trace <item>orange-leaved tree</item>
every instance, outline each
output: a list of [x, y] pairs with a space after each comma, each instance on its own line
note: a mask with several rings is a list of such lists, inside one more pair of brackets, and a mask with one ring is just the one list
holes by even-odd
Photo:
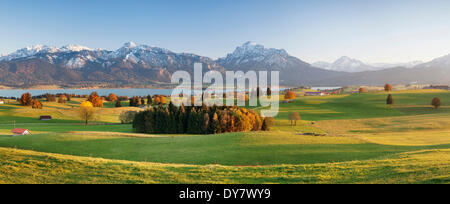
[[88, 101], [92, 103], [93, 107], [103, 107], [103, 101], [99, 96], [97, 92], [93, 92], [89, 95], [88, 100]]
[[288, 100], [294, 100], [296, 97], [295, 93], [292, 91], [288, 90], [285, 94], [285, 99]]
[[42, 109], [43, 107], [42, 103], [38, 100], [36, 99], [37, 100], [32, 100], [32, 108], [35, 109]]
[[393, 89], [392, 85], [388, 84], [385, 84], [384, 88], [386, 92], [392, 91], [392, 87]]
[[27, 93], [22, 94], [22, 95], [19, 101], [20, 105], [25, 106], [31, 106], [33, 101], [31, 94], [27, 92]]
[[113, 93], [111, 93], [107, 96], [106, 100], [113, 102], [111, 101], [117, 101], [118, 99], [117, 95]]
[[365, 88], [363, 87], [362, 86], [359, 90], [359, 93], [363, 93], [367, 92]]

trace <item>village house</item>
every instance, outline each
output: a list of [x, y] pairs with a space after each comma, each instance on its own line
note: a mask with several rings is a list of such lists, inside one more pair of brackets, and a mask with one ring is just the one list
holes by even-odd
[[306, 91], [305, 96], [323, 96], [327, 94], [323, 92], [322, 92], [307, 92]]
[[431, 85], [427, 87], [422, 88], [425, 89], [439, 89], [446, 90], [450, 90], [450, 87], [447, 85]]
[[31, 134], [29, 130], [20, 128], [15, 128], [12, 130], [13, 136], [27, 135], [30, 135]]

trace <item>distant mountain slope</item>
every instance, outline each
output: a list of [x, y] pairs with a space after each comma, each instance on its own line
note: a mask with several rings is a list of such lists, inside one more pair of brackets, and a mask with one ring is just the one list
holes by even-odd
[[307, 63], [295, 57], [291, 56], [283, 49], [265, 48], [264, 46], [251, 42], [247, 42], [241, 46], [237, 47], [234, 52], [227, 55], [227, 57], [218, 59], [217, 63], [228, 70], [239, 70], [246, 71], [253, 70], [258, 71], [262, 70], [267, 71], [280, 71], [280, 79], [282, 84], [287, 85], [307, 85], [316, 80], [319, 80], [331, 77], [343, 76], [345, 73], [327, 70], [314, 67]]
[[411, 68], [419, 64], [424, 63], [420, 61], [416, 61], [404, 63], [376, 63], [370, 64], [362, 62], [362, 61], [345, 56], [344, 56], [331, 63], [319, 61], [321, 62], [318, 62], [312, 63], [312, 66], [323, 68], [329, 70], [348, 72], [352, 73], [368, 71], [376, 71], [391, 68], [400, 67]]
[[386, 83], [397, 84], [408, 84], [412, 83], [425, 84], [450, 84], [450, 67], [439, 66], [429, 67], [424, 65], [419, 65], [414, 68], [401, 68], [403, 67], [387, 69], [376, 71], [370, 71], [354, 73], [342, 76], [329, 78], [328, 80], [318, 80], [312, 83], [328, 86], [358, 85], [382, 85]]
[[[409, 69], [400, 67], [373, 71], [367, 71], [352, 73], [329, 70], [318, 68], [290, 55], [282, 49], [267, 48], [261, 45], [249, 42], [237, 47], [234, 51], [225, 57], [214, 60], [210, 58], [188, 53], [176, 53], [166, 49], [131, 43], [126, 43], [120, 48], [114, 51], [98, 49], [92, 49], [82, 46], [70, 45], [59, 48], [41, 45], [24, 48], [10, 54], [0, 56], [0, 85], [26, 87], [37, 85], [66, 85], [100, 83], [123, 85], [138, 85], [170, 82], [171, 76], [175, 71], [182, 70], [193, 73], [194, 63], [203, 63], [204, 71], [215, 70], [224, 73], [228, 70], [238, 71], [260, 70], [271, 71], [280, 71], [280, 84], [289, 86], [308, 85], [316, 86], [367, 85], [381, 85], [385, 83], [401, 84], [414, 83], [450, 84], [450, 55], [445, 56], [416, 66]], [[357, 60], [344, 57], [335, 62], [333, 66], [337, 67], [341, 70], [354, 71], [374, 68]], [[325, 63], [316, 65], [326, 66]], [[365, 69], [360, 66], [367, 66]]]
[[377, 68], [364, 63], [361, 61], [347, 57], [348, 56], [343, 56], [332, 63], [322, 62], [318, 62], [311, 64], [314, 66], [322, 68], [329, 70], [338, 71], [349, 72], [353, 73], [354, 72], [360, 72], [364, 71], [377, 70]]
[[69, 84], [85, 82], [96, 82], [126, 84], [134, 84], [154, 82], [170, 82], [171, 74], [178, 70], [184, 70], [192, 73], [194, 63], [204, 63], [204, 71], [211, 70], [216, 70], [224, 73], [224, 68], [217, 65], [215, 61], [210, 58], [186, 53], [175, 53], [166, 49], [134, 44], [135, 43], [127, 43], [116, 51], [99, 50], [101, 49], [94, 50], [81, 46], [72, 45], [59, 48], [39, 45], [25, 48], [0, 58], [0, 69], [5, 72], [1, 74], [0, 80], [3, 85], [19, 86], [23, 85], [44, 84]]

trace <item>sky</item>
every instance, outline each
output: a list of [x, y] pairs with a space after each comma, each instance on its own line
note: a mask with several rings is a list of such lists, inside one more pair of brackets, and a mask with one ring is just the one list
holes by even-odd
[[450, 54], [450, 0], [314, 0], [309, 1], [295, 0], [129, 0], [125, 1], [107, 0], [1, 0], [0, 5], [0, 53], [9, 53], [24, 47], [37, 44], [52, 45], [58, 47], [69, 44], [78, 44], [93, 48], [116, 50], [126, 42], [132, 41], [141, 44], [165, 48], [177, 52], [187, 52], [215, 58], [224, 57], [238, 46], [248, 41], [252, 41], [270, 48], [284, 49], [290, 54], [307, 62], [326, 61], [331, 62], [342, 56], [347, 56], [371, 63], [381, 62], [385, 63], [404, 62], [419, 60], [428, 61], [434, 58]]

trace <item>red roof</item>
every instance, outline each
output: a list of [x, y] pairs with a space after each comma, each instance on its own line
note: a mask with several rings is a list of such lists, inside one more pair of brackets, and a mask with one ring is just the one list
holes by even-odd
[[22, 134], [26, 131], [29, 131], [26, 129], [19, 128], [15, 128], [11, 131], [14, 133], [18, 134]]

